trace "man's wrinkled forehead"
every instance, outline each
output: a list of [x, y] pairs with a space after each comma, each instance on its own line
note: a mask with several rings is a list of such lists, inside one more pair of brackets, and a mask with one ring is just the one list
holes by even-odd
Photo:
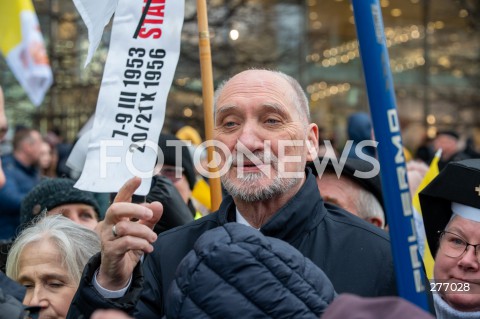
[[276, 72], [268, 70], [263, 70], [258, 69], [254, 70], [246, 70], [239, 73], [233, 76], [230, 80], [231, 81], [238, 79], [248, 78], [252, 78], [257, 80], [261, 80], [275, 77], [280, 78]]
[[[273, 103], [265, 102], [258, 106], [262, 109], [262, 112], [266, 112], [279, 114], [280, 115], [285, 118], [289, 117], [289, 112], [287, 108], [283, 105], [278, 103], [272, 102]], [[225, 104], [227, 105], [223, 105], [217, 110], [216, 115], [216, 117], [221, 118], [223, 114], [224, 115], [240, 112], [241, 106], [239, 106], [235, 104]]]
[[[233, 101], [237, 96], [244, 97], [246, 96], [252, 99], [265, 96], [265, 100], [259, 101], [259, 105], [269, 108], [281, 108], [285, 109], [285, 104], [290, 104], [290, 100], [288, 92], [292, 89], [284, 79], [272, 72], [259, 70], [245, 71], [235, 76], [225, 83], [218, 95], [216, 100], [215, 111], [216, 115], [223, 113], [229, 109], [241, 107], [242, 106]], [[261, 74], [255, 75], [255, 72]], [[243, 74], [248, 72], [248, 74]]]
[[289, 83], [281, 75], [271, 71], [265, 70], [249, 70], [240, 73], [234, 76], [227, 82], [225, 86], [234, 85], [238, 85], [248, 87], [248, 86], [257, 87], [269, 87], [271, 86], [284, 89], [290, 87]]

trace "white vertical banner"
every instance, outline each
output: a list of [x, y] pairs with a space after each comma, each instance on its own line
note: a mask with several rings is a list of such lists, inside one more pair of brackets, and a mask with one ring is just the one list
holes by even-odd
[[[150, 188], [151, 178], [157, 157], [157, 143], [164, 121], [166, 101], [173, 79], [180, 52], [180, 40], [184, 14], [184, 0], [119, 0], [115, 10], [109, 51], [96, 108], [94, 123], [91, 132], [86, 160], [81, 176], [75, 186], [80, 189], [98, 192], [116, 192], [130, 178], [134, 176], [142, 177], [142, 184], [135, 194], [146, 195]], [[86, 22], [85, 12], [95, 12], [96, 1], [86, 0], [76, 0], [75, 3]], [[103, 29], [105, 23], [98, 22], [91, 27]], [[91, 18], [89, 23], [95, 22], [95, 17]]]

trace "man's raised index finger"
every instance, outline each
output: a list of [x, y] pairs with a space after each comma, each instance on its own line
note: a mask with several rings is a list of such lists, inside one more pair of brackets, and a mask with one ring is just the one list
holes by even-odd
[[141, 182], [141, 178], [137, 177], [133, 177], [130, 179], [124, 184], [115, 197], [113, 203], [122, 202], [131, 202], [132, 198], [132, 196], [137, 188], [140, 186]]

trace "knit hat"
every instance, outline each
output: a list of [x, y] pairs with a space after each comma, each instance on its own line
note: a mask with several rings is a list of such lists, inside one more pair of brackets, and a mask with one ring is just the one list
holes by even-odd
[[50, 210], [58, 206], [66, 204], [84, 204], [92, 206], [97, 214], [100, 218], [100, 209], [97, 201], [92, 193], [74, 188], [75, 181], [67, 178], [50, 178], [42, 181], [25, 196], [21, 203], [20, 216], [21, 224], [27, 223], [44, 210]]
[[[183, 174], [184, 173], [188, 181], [190, 189], [193, 189], [196, 181], [196, 175], [192, 158], [186, 144], [173, 135], [169, 134], [164, 134], [162, 133], [159, 138], [158, 145], [163, 154], [163, 164], [174, 166], [176, 166], [176, 148], [180, 148], [181, 164], [184, 170]], [[176, 141], [171, 146], [172, 142], [167, 146], [167, 141]], [[161, 153], [159, 155], [160, 161], [162, 158]], [[182, 143], [182, 147], [177, 146]]]

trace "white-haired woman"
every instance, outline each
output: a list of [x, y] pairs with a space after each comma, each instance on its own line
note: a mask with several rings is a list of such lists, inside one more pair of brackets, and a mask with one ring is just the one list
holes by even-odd
[[71, 301], [78, 287], [82, 272], [85, 265], [91, 256], [100, 251], [100, 241], [96, 233], [60, 215], [42, 217], [36, 223], [22, 231], [15, 241], [9, 252], [6, 268], [6, 275], [26, 287], [26, 294], [23, 303], [32, 306], [41, 306], [40, 317], [45, 318], [58, 319], [66, 317]]

